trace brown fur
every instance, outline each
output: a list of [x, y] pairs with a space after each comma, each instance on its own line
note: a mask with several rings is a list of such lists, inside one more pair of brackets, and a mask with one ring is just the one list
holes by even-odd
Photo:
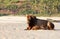
[[54, 24], [46, 20], [44, 20], [36, 18], [36, 16], [31, 15], [27, 15], [27, 20], [28, 26], [26, 30], [37, 30], [41, 29], [46, 30], [53, 30], [54, 28]]

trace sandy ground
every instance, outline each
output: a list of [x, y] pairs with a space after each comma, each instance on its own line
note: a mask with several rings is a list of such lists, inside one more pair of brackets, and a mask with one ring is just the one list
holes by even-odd
[[[23, 29], [26, 29], [27, 25], [26, 21], [26, 17], [14, 16], [2, 16], [4, 17], [0, 17], [0, 39], [60, 39], [60, 23], [54, 23], [55, 25], [55, 30], [27, 30], [27, 31]], [[43, 19], [52, 18], [50, 19], [60, 20], [60, 17], [38, 17], [38, 18]]]

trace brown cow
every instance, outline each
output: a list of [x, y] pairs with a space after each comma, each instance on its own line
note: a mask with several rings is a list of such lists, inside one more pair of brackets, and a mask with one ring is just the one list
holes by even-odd
[[36, 16], [32, 15], [27, 15], [27, 20], [28, 26], [26, 30], [37, 30], [41, 29], [46, 30], [54, 30], [54, 24], [53, 23], [49, 21], [36, 18]]

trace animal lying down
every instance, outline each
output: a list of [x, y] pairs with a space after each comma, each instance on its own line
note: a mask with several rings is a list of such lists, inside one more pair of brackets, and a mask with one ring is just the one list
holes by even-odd
[[44, 20], [36, 18], [36, 16], [32, 15], [27, 15], [27, 22], [28, 26], [27, 29], [24, 30], [42, 30], [40, 29], [45, 30], [54, 30], [54, 24], [51, 22], [47, 20]]

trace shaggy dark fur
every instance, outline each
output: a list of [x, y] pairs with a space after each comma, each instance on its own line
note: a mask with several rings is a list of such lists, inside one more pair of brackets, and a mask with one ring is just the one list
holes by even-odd
[[36, 16], [31, 15], [27, 15], [27, 20], [28, 26], [26, 30], [37, 30], [41, 29], [46, 30], [53, 30], [54, 28], [54, 24], [46, 20], [44, 20], [36, 18]]

